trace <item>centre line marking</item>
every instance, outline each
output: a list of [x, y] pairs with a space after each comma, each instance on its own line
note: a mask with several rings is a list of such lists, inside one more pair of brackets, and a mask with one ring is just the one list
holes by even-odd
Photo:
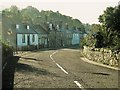
[[[80, 89], [84, 90], [86, 90], [82, 88], [84, 88], [78, 81], [74, 81], [74, 82]], [[55, 64], [66, 74], [68, 74], [68, 72], [57, 63]], [[55, 62], [53, 58], [52, 57], [54, 54], [58, 52], [59, 51], [56, 51], [50, 55], [51, 60], [54, 62]]]
[[78, 81], [74, 81], [74, 82], [79, 88], [83, 88], [83, 87]]
[[[68, 74], [68, 72], [64, 69], [57, 63], [55, 64], [66, 74]], [[54, 54], [58, 52], [59, 51], [56, 51], [50, 55], [51, 60], [54, 62], [55, 62], [53, 58], [52, 57]]]
[[57, 62], [56, 64], [64, 73], [68, 74], [68, 72], [61, 67]]
[[52, 55], [49, 56], [52, 57]]
[[59, 51], [55, 51], [55, 52], [51, 54], [51, 56], [58, 52]]

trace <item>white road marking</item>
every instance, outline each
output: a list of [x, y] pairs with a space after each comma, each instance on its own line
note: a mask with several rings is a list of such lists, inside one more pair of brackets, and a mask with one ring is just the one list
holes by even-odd
[[53, 60], [52, 56], [51, 59]]
[[68, 74], [68, 72], [64, 69], [57, 63], [56, 64], [64, 73]]
[[52, 53], [52, 55], [53, 55], [59, 51], [54, 51], [56, 52]]
[[52, 57], [52, 55], [50, 55], [51, 60], [54, 62], [55, 62]]
[[60, 50], [67, 51], [73, 51], [77, 52], [75, 51], [80, 52], [79, 48], [78, 50], [70, 49], [62, 49]]
[[[61, 67], [57, 62], [56, 64], [64, 73], [68, 74], [68, 72]], [[55, 62], [53, 58], [52, 57], [54, 54], [58, 52], [59, 51], [56, 51], [50, 55], [51, 60], [54, 62]]]
[[83, 87], [78, 81], [74, 81], [74, 82], [79, 88], [83, 88]]
[[54, 59], [53, 62], [55, 62]]
[[[85, 90], [83, 86], [77, 81], [74, 81], [74, 82], [80, 89]], [[64, 73], [68, 74], [68, 72], [57, 63], [56, 64]], [[56, 51], [50, 55], [51, 60], [54, 62], [55, 62], [53, 58], [52, 57], [54, 54], [58, 52], [59, 51]]]
[[53, 58], [52, 59], [52, 55], [51, 53], [50, 57], [53, 62], [55, 62]]
[[52, 58], [52, 55], [50, 55], [50, 58]]

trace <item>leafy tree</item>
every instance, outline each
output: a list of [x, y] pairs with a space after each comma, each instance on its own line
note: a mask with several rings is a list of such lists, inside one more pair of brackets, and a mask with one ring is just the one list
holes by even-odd
[[39, 10], [31, 6], [30, 6], [26, 7], [26, 8], [21, 10], [21, 13], [23, 21], [25, 21], [29, 23], [38, 24], [39, 24], [40, 19], [39, 16], [40, 18], [39, 14], [40, 16]]
[[[19, 22], [20, 22], [21, 18], [20, 14], [21, 16], [20, 11], [17, 7], [18, 6], [13, 6], [15, 5], [11, 6], [11, 7], [6, 9], [2, 11], [2, 14], [3, 22], [6, 17], [7, 18], [9, 19], [7, 20], [11, 20], [12, 23], [15, 24]], [[4, 17], [5, 17], [5, 18], [4, 18]]]
[[22, 23], [20, 22], [25, 23], [37, 25], [40, 24], [47, 30], [48, 23], [52, 23], [54, 26], [59, 25], [60, 28], [65, 28], [67, 27], [69, 29], [76, 29], [76, 28], [81, 31], [85, 31], [83, 30], [84, 28], [84, 26], [81, 21], [77, 19], [73, 19], [73, 18], [69, 16], [63, 15], [60, 13], [58, 12], [60, 11], [54, 12], [50, 10], [44, 11], [45, 10], [40, 11], [36, 8], [31, 6], [29, 6], [21, 10], [18, 9], [17, 6], [10, 6], [12, 7], [3, 10], [3, 17], [7, 18], [4, 20], [8, 19], [12, 21], [12, 23], [16, 24], [17, 23]]
[[85, 46], [83, 45], [91, 47], [95, 47], [96, 43], [96, 41], [95, 37], [91, 34], [90, 33], [85, 37], [84, 37], [80, 43], [81, 47]]
[[95, 34], [100, 31], [101, 31], [101, 25], [99, 24], [92, 24], [91, 26], [91, 30], [90, 28], [91, 33]]
[[106, 9], [103, 14], [99, 16], [99, 21], [102, 25], [102, 31], [104, 35], [104, 41], [106, 46], [112, 48], [119, 50], [120, 50], [120, 45], [119, 41], [120, 37], [120, 5], [115, 7], [110, 7], [106, 8]]
[[101, 30], [101, 25], [99, 24], [94, 24], [90, 25], [88, 24], [83, 25], [85, 26], [85, 32], [87, 32], [88, 33], [86, 37], [82, 40], [82, 44], [80, 45], [87, 45], [87, 46], [100, 48], [104, 46], [103, 41], [103, 34]]

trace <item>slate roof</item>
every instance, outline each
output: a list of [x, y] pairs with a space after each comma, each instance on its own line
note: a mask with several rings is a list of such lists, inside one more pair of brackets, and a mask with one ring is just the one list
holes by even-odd
[[13, 21], [12, 20], [7, 18], [3, 18], [2, 21], [2, 32], [5, 32], [9, 30], [9, 29], [13, 32], [15, 32], [14, 24], [12, 23]]
[[34, 25], [34, 30], [39, 34], [47, 34], [47, 31], [40, 25]]
[[71, 30], [65, 29], [59, 29], [59, 31], [66, 33], [71, 33]]
[[27, 29], [26, 26], [27, 25], [19, 25], [19, 27], [20, 28], [16, 29], [16, 33], [19, 34], [38, 34], [30, 24], [29, 27], [31, 28]]
[[80, 31], [78, 30], [72, 29], [68, 30], [71, 31], [73, 33], [80, 33]]

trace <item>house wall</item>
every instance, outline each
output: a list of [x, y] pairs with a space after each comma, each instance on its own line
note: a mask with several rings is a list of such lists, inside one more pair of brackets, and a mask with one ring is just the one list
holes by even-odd
[[73, 36], [72, 41], [72, 45], [75, 45], [80, 44], [80, 35], [76, 33], [74, 33]]
[[34, 34], [35, 35], [35, 39], [33, 43], [32, 38], [32, 36], [33, 34], [25, 34], [24, 33], [25, 37], [25, 42], [23, 44], [22, 40], [23, 36], [22, 37], [23, 34], [18, 34], [17, 35], [17, 48], [21, 50], [23, 46], [28, 46], [28, 35], [30, 36], [29, 41], [30, 41], [30, 45], [36, 45], [34, 46], [38, 45], [38, 35], [36, 34]]
[[33, 34], [30, 34], [30, 45], [38, 45], [38, 36], [39, 35], [35, 34], [34, 33], [35, 37], [34, 43], [32, 40]]
[[27, 46], [27, 34], [25, 34], [25, 43], [22, 42], [22, 35], [24, 34], [17, 34], [17, 46], [19, 47], [23, 46]]
[[38, 42], [39, 48], [42, 48], [47, 47], [47, 34], [38, 34]]
[[65, 47], [71, 46], [72, 42], [72, 33], [70, 32], [62, 32], [62, 36], [61, 36], [64, 48]]
[[49, 35], [49, 47], [56, 48], [58, 48], [62, 46], [61, 44], [62, 38], [62, 33], [58, 31], [51, 31]]

